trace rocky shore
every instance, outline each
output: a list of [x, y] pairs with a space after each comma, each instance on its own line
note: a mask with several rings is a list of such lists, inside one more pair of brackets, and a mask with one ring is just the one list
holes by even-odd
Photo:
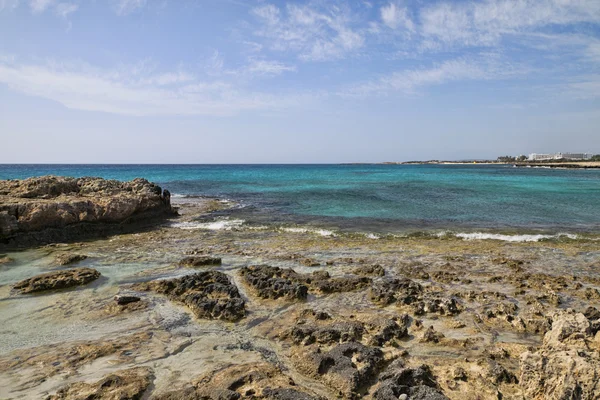
[[210, 220], [214, 207], [198, 202], [179, 205], [181, 217], [171, 225], [159, 225], [155, 229], [78, 243], [51, 245], [1, 255], [0, 285], [0, 398], [90, 399], [268, 399], [291, 400], [328, 399], [424, 400], [529, 399], [600, 399], [600, 240], [558, 239], [527, 243], [462, 239], [443, 236], [369, 238], [362, 235], [321, 235], [308, 231], [287, 232], [275, 229], [188, 229], [196, 219]]
[[0, 181], [0, 247], [30, 246], [55, 242], [64, 242], [115, 233], [121, 233], [153, 224], [159, 219], [172, 214], [169, 192], [143, 179], [136, 179], [130, 182], [122, 182], [97, 178], [76, 178], [46, 176], [21, 180], [10, 180]]

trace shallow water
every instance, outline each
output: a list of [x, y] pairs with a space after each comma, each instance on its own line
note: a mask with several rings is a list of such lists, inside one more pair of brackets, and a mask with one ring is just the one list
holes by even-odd
[[357, 231], [392, 232], [418, 229], [487, 230], [541, 230], [553, 233], [598, 230], [600, 223], [600, 170], [567, 170], [516, 168], [505, 165], [235, 165], [0, 165], [0, 179], [23, 178], [49, 174], [75, 176], [96, 176], [124, 180], [142, 177], [158, 183], [176, 195], [214, 197], [233, 200], [244, 208], [229, 210], [233, 218], [257, 225], [266, 223], [314, 225]]

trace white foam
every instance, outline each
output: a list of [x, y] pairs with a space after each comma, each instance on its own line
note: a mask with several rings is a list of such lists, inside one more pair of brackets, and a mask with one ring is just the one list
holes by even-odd
[[211, 222], [198, 222], [194, 221], [190, 222], [181, 222], [172, 224], [171, 226], [174, 227], [187, 230], [193, 230], [197, 229], [208, 230], [230, 230], [237, 229], [241, 227], [245, 221], [240, 219], [231, 220], [227, 218], [221, 218]]
[[375, 234], [371, 233], [367, 233], [366, 235], [365, 233], [365, 237], [369, 239], [373, 239], [376, 240], [381, 238], [381, 237]]
[[[455, 236], [466, 240], [497, 240], [511, 242], [537, 242], [546, 239], [556, 239], [562, 237], [566, 237], [570, 239], [577, 239], [577, 235], [566, 233], [561, 233], [554, 235], [533, 234], [511, 235], [475, 232], [473, 233], [456, 233]], [[442, 236], [447, 234], [447, 232], [442, 233], [437, 236]]]
[[334, 232], [329, 230], [321, 229], [312, 229], [296, 227], [283, 227], [285, 228], [281, 228], [280, 227], [281, 231], [293, 233], [312, 233], [317, 234], [321, 236], [327, 237], [331, 236], [332, 237], [336, 236]]

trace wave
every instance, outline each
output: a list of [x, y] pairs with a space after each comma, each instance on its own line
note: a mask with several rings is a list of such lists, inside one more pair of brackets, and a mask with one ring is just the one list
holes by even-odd
[[333, 237], [337, 236], [333, 231], [324, 229], [316, 229], [296, 227], [283, 227], [278, 229], [281, 230], [279, 231], [294, 233], [312, 233], [317, 234], [321, 236], [328, 237]]
[[194, 230], [198, 229], [205, 230], [215, 230], [219, 231], [224, 230], [237, 230], [241, 228], [246, 220], [238, 219], [231, 219], [224, 217], [226, 218], [220, 218], [210, 222], [202, 222], [194, 221], [173, 223], [171, 226], [177, 228], [187, 230]]
[[439, 236], [451, 235], [466, 240], [497, 240], [511, 242], [538, 242], [544, 240], [566, 238], [575, 240], [579, 237], [575, 234], [565, 233], [560, 233], [552, 235], [544, 234], [520, 234], [512, 235], [477, 232], [469, 233], [459, 233], [444, 232], [438, 235]]

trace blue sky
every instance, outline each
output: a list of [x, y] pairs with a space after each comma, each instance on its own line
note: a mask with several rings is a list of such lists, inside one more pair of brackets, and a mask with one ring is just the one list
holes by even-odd
[[600, 0], [364, 1], [126, 0], [65, 1], [61, 0], [0, 0], [0, 162], [61, 163], [226, 163], [369, 162], [432, 159], [493, 158], [503, 154], [564, 151], [600, 153]]

